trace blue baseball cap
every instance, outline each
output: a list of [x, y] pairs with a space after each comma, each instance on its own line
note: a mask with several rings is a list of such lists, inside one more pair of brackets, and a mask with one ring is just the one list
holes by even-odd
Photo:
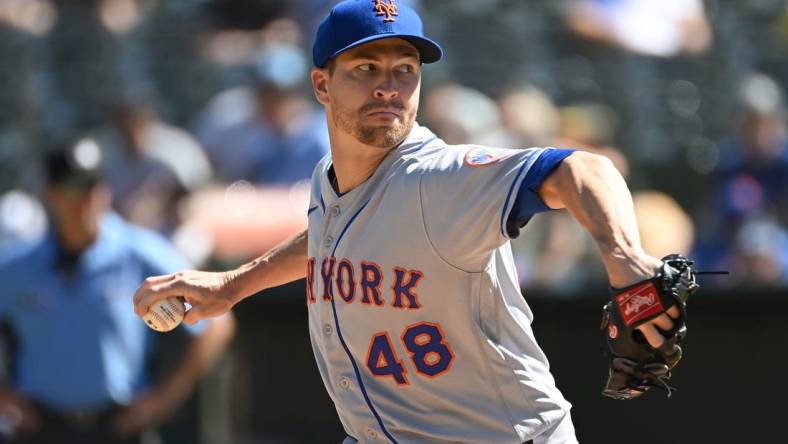
[[431, 63], [439, 61], [442, 57], [442, 48], [434, 41], [423, 35], [423, 24], [417, 13], [410, 6], [397, 4], [395, 0], [346, 0], [334, 6], [328, 15], [320, 24], [316, 34], [313, 49], [313, 62], [316, 67], [323, 68], [329, 60], [354, 47], [376, 40], [387, 38], [401, 38], [414, 45], [419, 50], [421, 63]]

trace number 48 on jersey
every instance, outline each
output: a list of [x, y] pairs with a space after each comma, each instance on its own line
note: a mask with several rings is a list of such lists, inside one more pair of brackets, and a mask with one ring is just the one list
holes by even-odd
[[[410, 355], [410, 360], [417, 373], [430, 378], [436, 378], [449, 370], [454, 359], [454, 355], [439, 324], [423, 322], [407, 326], [401, 336], [402, 343]], [[398, 385], [405, 385], [409, 383], [407, 376], [408, 371], [396, 354], [390, 338], [388, 332], [381, 332], [373, 335], [370, 345], [367, 360], [367, 366], [374, 377], [392, 377]]]

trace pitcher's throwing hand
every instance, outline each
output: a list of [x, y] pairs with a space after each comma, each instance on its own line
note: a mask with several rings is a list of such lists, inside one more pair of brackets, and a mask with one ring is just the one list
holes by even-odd
[[149, 277], [144, 282], [137, 290], [134, 296], [134, 308], [137, 315], [143, 317], [155, 302], [171, 297], [182, 297], [191, 307], [186, 313], [184, 322], [192, 325], [205, 318], [223, 315], [231, 309], [234, 303], [229, 296], [229, 282], [232, 274], [228, 272], [210, 272], [191, 270], [184, 270], [172, 274]]

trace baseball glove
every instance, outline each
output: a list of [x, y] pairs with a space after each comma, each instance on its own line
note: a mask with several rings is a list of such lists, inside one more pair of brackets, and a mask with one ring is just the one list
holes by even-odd
[[[675, 389], [666, 383], [671, 376], [671, 371], [682, 357], [681, 343], [686, 334], [686, 302], [690, 294], [698, 289], [691, 261], [681, 255], [674, 254], [664, 257], [662, 265], [656, 276], [625, 288], [613, 290], [613, 297], [603, 308], [603, 318], [601, 326], [610, 352], [609, 376], [602, 395], [616, 399], [630, 399], [640, 396], [653, 386], [666, 390], [669, 397]], [[678, 306], [680, 316], [673, 320], [673, 328], [668, 331], [659, 330], [666, 340], [659, 348], [652, 348], [637, 327], [665, 312], [673, 306]]]

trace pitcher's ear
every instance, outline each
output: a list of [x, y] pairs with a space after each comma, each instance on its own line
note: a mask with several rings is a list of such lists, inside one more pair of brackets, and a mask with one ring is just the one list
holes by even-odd
[[311, 72], [311, 79], [314, 93], [317, 100], [320, 104], [326, 105], [329, 103], [328, 88], [329, 69], [313, 68]]

